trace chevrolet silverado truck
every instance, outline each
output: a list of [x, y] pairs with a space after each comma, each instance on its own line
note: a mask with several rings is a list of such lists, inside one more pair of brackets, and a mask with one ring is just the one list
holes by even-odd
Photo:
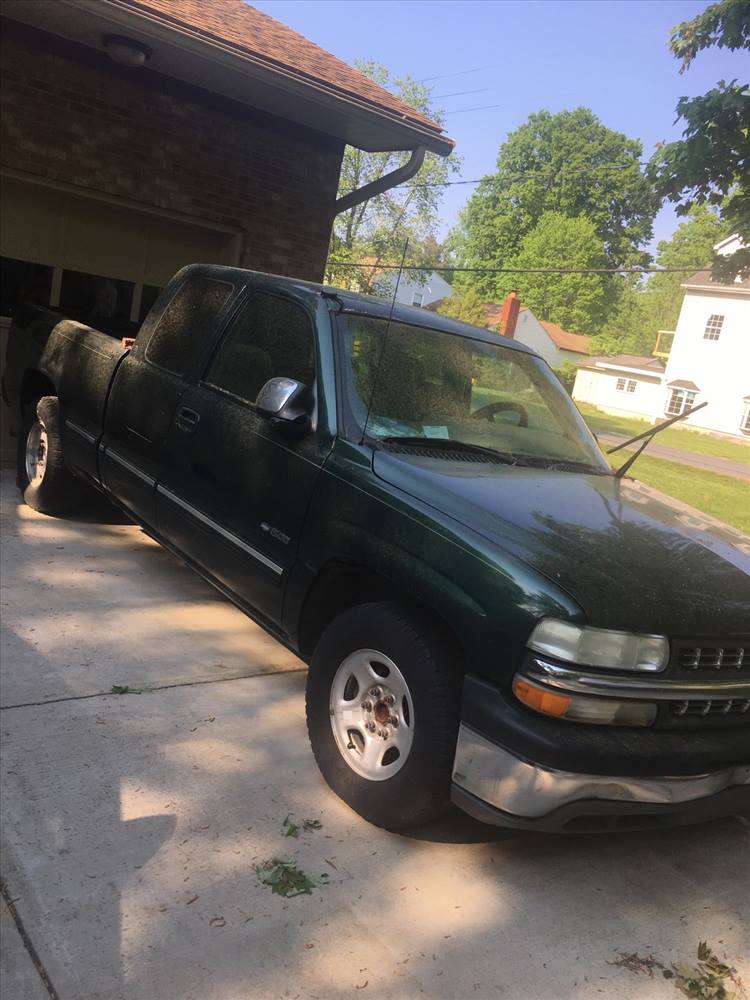
[[335, 792], [365, 819], [393, 830], [426, 823], [451, 802], [487, 823], [543, 831], [611, 830], [658, 827], [750, 812], [750, 544], [731, 530], [678, 509], [634, 481], [616, 477], [567, 394], [545, 362], [522, 344], [430, 312], [297, 280], [225, 267], [192, 264], [174, 276], [130, 343], [34, 306], [22, 307], [11, 331], [4, 391], [18, 426], [18, 484], [31, 508], [54, 516], [77, 510], [93, 486], [309, 664], [305, 705], [310, 741], [322, 775]]

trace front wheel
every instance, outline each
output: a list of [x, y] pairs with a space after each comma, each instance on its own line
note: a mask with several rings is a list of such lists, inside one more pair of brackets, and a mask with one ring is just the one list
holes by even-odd
[[394, 830], [420, 825], [437, 817], [448, 806], [451, 774], [459, 718], [460, 676], [442, 634], [423, 616], [406, 613], [394, 604], [382, 602], [360, 606], [342, 614], [325, 631], [314, 652], [308, 676], [306, 701], [308, 730], [313, 751], [321, 773], [331, 788], [360, 815], [374, 824]]
[[54, 396], [43, 396], [28, 412], [20, 433], [17, 460], [17, 481], [26, 503], [35, 510], [52, 515], [61, 515], [69, 513], [79, 507], [87, 492], [86, 485], [71, 473], [64, 463], [58, 399]]

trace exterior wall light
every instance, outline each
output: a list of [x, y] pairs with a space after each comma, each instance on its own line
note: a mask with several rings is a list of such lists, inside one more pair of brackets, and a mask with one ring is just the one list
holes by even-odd
[[125, 36], [114, 34], [105, 34], [102, 38], [102, 43], [108, 55], [115, 63], [132, 68], [142, 67], [152, 56], [152, 50], [146, 44]]

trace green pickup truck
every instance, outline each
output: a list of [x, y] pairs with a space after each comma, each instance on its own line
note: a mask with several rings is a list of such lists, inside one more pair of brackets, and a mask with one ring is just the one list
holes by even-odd
[[336, 793], [365, 819], [393, 830], [426, 823], [453, 802], [482, 821], [517, 828], [562, 831], [651, 828], [750, 811], [750, 545], [732, 532], [673, 508], [641, 485], [613, 475], [594, 438], [546, 362], [522, 345], [439, 315], [313, 284], [234, 268], [194, 265], [180, 271], [162, 293], [133, 342], [124, 342], [38, 307], [22, 307], [11, 330], [4, 390], [18, 426], [18, 483], [31, 507], [56, 516], [76, 509], [95, 486], [309, 664], [306, 701], [310, 743], [323, 776]]

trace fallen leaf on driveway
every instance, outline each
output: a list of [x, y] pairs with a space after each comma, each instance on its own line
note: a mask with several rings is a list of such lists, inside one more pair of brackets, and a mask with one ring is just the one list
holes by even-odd
[[210, 926], [219, 927], [224, 927], [226, 923], [225, 919], [222, 916], [212, 917], [209, 923]]
[[197, 894], [187, 901], [185, 905], [190, 905], [199, 899], [199, 897]]

